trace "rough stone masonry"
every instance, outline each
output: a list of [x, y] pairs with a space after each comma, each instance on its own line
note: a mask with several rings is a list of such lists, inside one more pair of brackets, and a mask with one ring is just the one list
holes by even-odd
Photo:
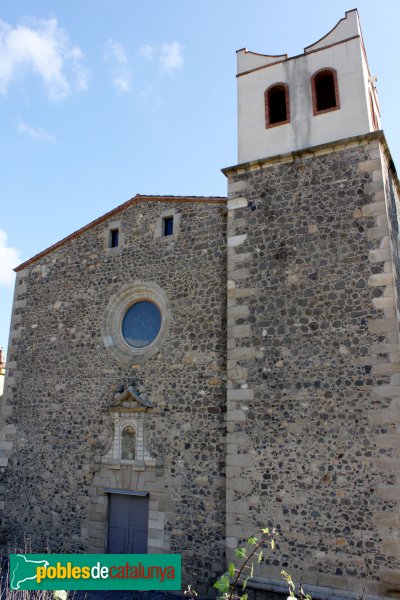
[[[192, 580], [203, 584], [210, 574], [215, 578], [224, 567], [225, 471], [224, 467], [225, 355], [225, 320], [226, 302], [225, 199], [188, 199], [134, 198], [123, 211], [104, 220], [18, 272], [8, 363], [9, 375], [5, 410], [11, 414], [4, 450], [13, 445], [1, 487], [5, 509], [2, 514], [2, 543], [21, 543], [26, 535], [37, 552], [47, 546], [54, 552], [105, 552], [107, 536], [107, 488], [146, 490], [150, 495], [149, 552], [182, 552]], [[140, 365], [132, 359], [125, 364], [103, 346], [103, 316], [109, 301], [129, 282], [139, 280], [159, 285], [168, 299], [172, 319], [167, 339], [152, 357]], [[100, 463], [114, 434], [110, 404], [119, 385], [129, 386], [132, 379], [144, 385], [154, 407], [145, 412], [145, 445], [152, 460], [147, 465], [110, 461], [110, 465]], [[170, 211], [180, 217], [179, 233], [171, 239], [156, 236], [161, 213]], [[117, 249], [109, 249], [104, 242], [111, 227], [119, 224], [122, 242]]]
[[[279, 528], [278, 551], [269, 556], [257, 575], [261, 583], [269, 578], [279, 579], [280, 569], [287, 568], [304, 582], [327, 590], [342, 589], [359, 593], [365, 586], [370, 594], [391, 595], [398, 586], [399, 561], [398, 516], [400, 455], [398, 430], [400, 378], [398, 333], [394, 282], [398, 282], [397, 212], [393, 176], [388, 173], [383, 139], [373, 133], [361, 140], [349, 140], [285, 157], [225, 170], [229, 178], [228, 225], [228, 259], [227, 524], [229, 556], [239, 540], [266, 523]], [[390, 243], [390, 234], [396, 258], [393, 264]]]

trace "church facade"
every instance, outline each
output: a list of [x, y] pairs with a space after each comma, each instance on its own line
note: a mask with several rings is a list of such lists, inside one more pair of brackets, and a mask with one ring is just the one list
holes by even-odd
[[285, 568], [316, 597], [357, 597], [364, 589], [370, 597], [397, 597], [400, 592], [399, 484], [400, 458], [400, 400], [398, 179], [381, 127], [374, 78], [370, 75], [356, 10], [350, 12], [323, 38], [294, 57], [255, 54], [244, 49], [238, 52], [239, 164], [223, 169], [228, 181], [228, 198], [136, 196], [18, 267], [7, 365], [8, 373], [1, 414], [0, 461], [2, 473], [2, 544], [29, 536], [36, 551], [48, 544], [53, 552], [181, 552], [186, 580], [205, 593], [232, 557], [236, 546], [268, 524], [278, 529], [277, 546], [257, 568], [251, 585], [256, 592], [284, 589], [279, 572]]

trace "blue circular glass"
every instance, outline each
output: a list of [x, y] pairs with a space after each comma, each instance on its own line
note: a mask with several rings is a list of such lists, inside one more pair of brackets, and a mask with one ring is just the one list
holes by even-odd
[[151, 302], [147, 301], [141, 301], [134, 304], [129, 308], [124, 317], [122, 323], [122, 334], [125, 341], [131, 346], [135, 348], [143, 348], [147, 346], [156, 339], [161, 327], [161, 313], [157, 306]]

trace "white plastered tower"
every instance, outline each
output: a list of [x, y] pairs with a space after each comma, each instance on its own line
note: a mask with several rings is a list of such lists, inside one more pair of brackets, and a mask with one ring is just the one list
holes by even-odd
[[[357, 10], [350, 10], [329, 33], [315, 43], [305, 48], [303, 54], [294, 57], [265, 55], [242, 49], [237, 52], [238, 104], [238, 163], [246, 162], [299, 150], [345, 138], [364, 134], [379, 129], [379, 113], [376, 89], [368, 67]], [[314, 114], [312, 76], [323, 69], [332, 69], [336, 72], [337, 96], [340, 110], [329, 110]], [[265, 91], [278, 82], [287, 87], [289, 122], [276, 127], [267, 127], [265, 116]]]

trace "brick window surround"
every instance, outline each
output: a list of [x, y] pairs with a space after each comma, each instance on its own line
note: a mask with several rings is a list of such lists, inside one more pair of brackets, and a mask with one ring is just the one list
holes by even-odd
[[[332, 68], [324, 68], [315, 72], [311, 79], [313, 114], [314, 116], [326, 113], [331, 111], [340, 109], [340, 105], [338, 85], [337, 74], [336, 70]], [[322, 77], [327, 75], [331, 76], [333, 79], [333, 83], [335, 98], [335, 105], [318, 111], [317, 96], [317, 81]]]
[[[270, 86], [266, 89], [264, 93], [265, 107], [265, 114], [266, 128], [270, 128], [282, 125], [290, 122], [290, 111], [289, 92], [289, 88], [287, 84], [282, 82], [278, 82]], [[275, 92], [280, 92], [279, 91], [284, 92], [285, 98], [285, 112], [286, 118], [281, 120], [272, 122], [271, 107], [271, 95]]]

